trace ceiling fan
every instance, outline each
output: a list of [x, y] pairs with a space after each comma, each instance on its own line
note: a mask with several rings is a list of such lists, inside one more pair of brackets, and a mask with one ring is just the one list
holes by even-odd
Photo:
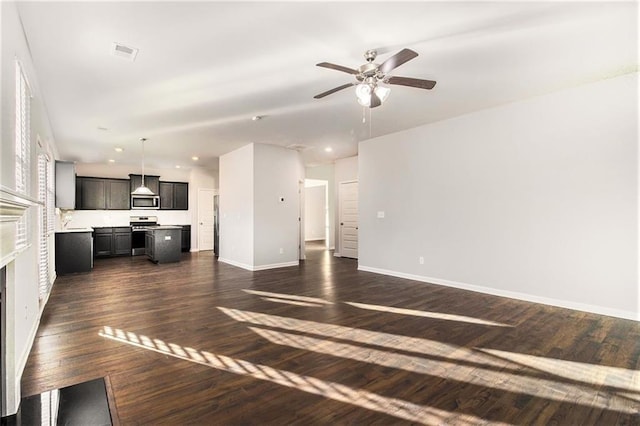
[[349, 87], [356, 86], [356, 93], [359, 103], [366, 107], [373, 108], [381, 105], [391, 92], [389, 88], [380, 84], [400, 85], [423, 89], [431, 89], [435, 86], [436, 81], [404, 77], [390, 76], [389, 72], [419, 55], [415, 51], [405, 48], [380, 64], [374, 62], [377, 56], [377, 50], [367, 50], [364, 55], [367, 62], [356, 69], [346, 67], [326, 62], [316, 64], [317, 66], [336, 70], [354, 75], [357, 81], [339, 86], [314, 96], [315, 99], [319, 99]]

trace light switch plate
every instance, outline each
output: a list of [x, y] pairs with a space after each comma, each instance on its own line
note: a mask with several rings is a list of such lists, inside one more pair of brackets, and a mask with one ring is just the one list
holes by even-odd
[[378, 211], [377, 214], [377, 218], [385, 218], [385, 212], [383, 211]]

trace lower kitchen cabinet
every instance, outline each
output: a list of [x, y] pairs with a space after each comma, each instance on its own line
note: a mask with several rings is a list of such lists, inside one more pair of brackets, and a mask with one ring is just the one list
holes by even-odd
[[55, 247], [56, 253], [55, 260], [56, 274], [61, 275], [78, 272], [90, 272], [93, 266], [93, 258], [92, 229], [86, 229], [84, 230], [72, 230], [64, 232], [56, 232], [55, 237]]
[[94, 244], [95, 248], [95, 257], [131, 256], [131, 227], [101, 227], [99, 228], [95, 228], [95, 240]]
[[129, 227], [123, 228], [117, 227], [119, 228], [114, 228], [113, 237], [113, 255], [118, 256], [130, 256], [132, 253], [132, 239], [131, 230]]

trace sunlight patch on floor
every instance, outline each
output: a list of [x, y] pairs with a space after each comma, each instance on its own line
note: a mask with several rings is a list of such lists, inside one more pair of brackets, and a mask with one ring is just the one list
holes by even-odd
[[[322, 339], [254, 327], [248, 327], [254, 332], [272, 343], [372, 364], [399, 369], [406, 371], [469, 383], [484, 388], [493, 388], [515, 393], [525, 393], [563, 402], [567, 400], [576, 401], [589, 401], [589, 404], [601, 408], [608, 408], [630, 413], [637, 412], [625, 398], [621, 398], [613, 392], [598, 391], [598, 386], [582, 383], [567, 383], [564, 378], [553, 380], [526, 368], [520, 370], [506, 369], [499, 371], [474, 365], [465, 365], [454, 362], [435, 360], [427, 358], [397, 353]], [[541, 395], [539, 389], [544, 388], [549, 391]]]
[[261, 297], [262, 300], [268, 301], [276, 303], [280, 303], [298, 306], [311, 307], [322, 307], [325, 306], [321, 304], [299, 301], [293, 300], [289, 300], [277, 298], [267, 297]]
[[[238, 321], [307, 334], [303, 335], [254, 327], [248, 327], [259, 335], [273, 343], [340, 357], [473, 384], [479, 386], [500, 389], [516, 393], [525, 393], [559, 401], [584, 401], [599, 408], [612, 409], [627, 413], [637, 413], [640, 407], [636, 401], [627, 397], [626, 391], [639, 392], [637, 371], [554, 359], [480, 348], [466, 348], [430, 340], [378, 332], [292, 318], [219, 307], [221, 311]], [[614, 389], [607, 390], [601, 386], [603, 382]], [[395, 349], [399, 353], [371, 347]], [[335, 342], [339, 339], [350, 343]], [[366, 347], [352, 343], [366, 344]], [[540, 394], [543, 387], [547, 391]]]
[[343, 302], [349, 305], [362, 309], [401, 314], [406, 315], [436, 319], [463, 322], [484, 325], [504, 327], [513, 327], [506, 324], [465, 316], [442, 313], [416, 310], [386, 306], [352, 302]]
[[236, 321], [283, 329], [300, 333], [308, 333], [335, 339], [347, 340], [353, 342], [370, 345], [434, 357], [438, 357], [454, 361], [476, 362], [480, 365], [489, 365], [500, 368], [507, 366], [518, 367], [517, 363], [512, 363], [479, 353], [471, 349], [428, 339], [405, 336], [312, 321], [222, 307], [217, 308]]
[[186, 347], [173, 343], [168, 343], [156, 338], [152, 339], [147, 336], [141, 335], [131, 338], [132, 333], [115, 328], [104, 326], [98, 334], [102, 337], [184, 360], [204, 365], [224, 371], [247, 376], [332, 399], [341, 402], [358, 406], [409, 421], [430, 424], [438, 424], [449, 423], [460, 425], [474, 425], [484, 422], [480, 418], [470, 415], [450, 412], [427, 406], [418, 405], [401, 399], [388, 397], [360, 389], [352, 388], [341, 384], [270, 367], [266, 365], [253, 363], [248, 361]]
[[527, 367], [573, 380], [582, 382], [586, 382], [621, 389], [625, 391], [637, 392], [636, 398], [640, 397], [640, 371], [601, 365], [596, 365], [579, 362], [537, 356], [492, 349], [478, 348], [479, 351], [504, 359], [515, 362]]
[[321, 298], [312, 297], [295, 295], [279, 293], [260, 291], [257, 290], [243, 289], [244, 292], [255, 295], [262, 296], [284, 300], [306, 302], [310, 303], [323, 305], [324, 304], [332, 304], [332, 302], [327, 301]]

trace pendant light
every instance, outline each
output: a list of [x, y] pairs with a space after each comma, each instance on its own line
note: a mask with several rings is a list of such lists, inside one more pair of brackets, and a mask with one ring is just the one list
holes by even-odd
[[145, 138], [141, 138], [140, 140], [142, 144], [142, 175], [141, 186], [140, 186], [134, 190], [131, 194], [134, 195], [155, 195], [149, 188], [145, 186], [144, 162], [144, 144], [147, 139]]

